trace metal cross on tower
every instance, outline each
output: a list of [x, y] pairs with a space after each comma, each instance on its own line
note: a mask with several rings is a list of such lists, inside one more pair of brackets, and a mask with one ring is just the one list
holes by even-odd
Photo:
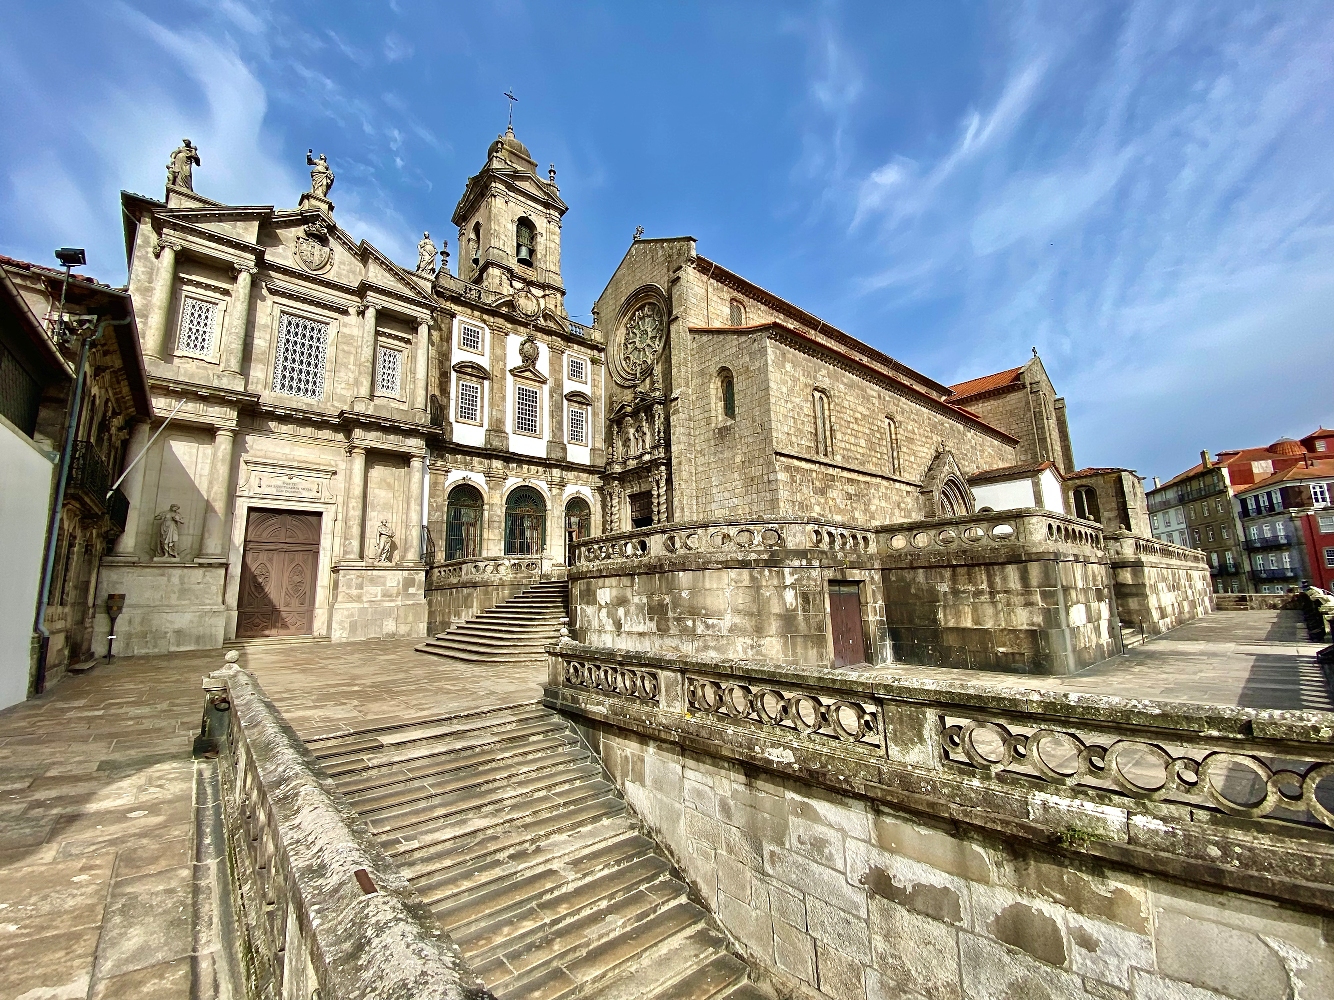
[[509, 110], [508, 129], [512, 132], [513, 107], [519, 98], [512, 94], [512, 88], [504, 93], [504, 96], [510, 101]]

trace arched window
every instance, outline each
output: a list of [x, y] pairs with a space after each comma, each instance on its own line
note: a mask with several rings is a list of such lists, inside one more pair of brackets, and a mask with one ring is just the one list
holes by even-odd
[[832, 429], [831, 408], [828, 394], [824, 390], [818, 389], [813, 392], [813, 405], [814, 413], [816, 453], [822, 457], [832, 457]]
[[1098, 500], [1096, 491], [1090, 487], [1080, 487], [1075, 489], [1073, 494], [1075, 511], [1075, 516], [1082, 519], [1100, 522], [1100, 514]]
[[446, 516], [446, 560], [478, 557], [481, 553], [481, 541], [484, 501], [481, 492], [472, 485], [461, 484], [454, 487], [448, 494]]
[[476, 222], [473, 226], [471, 234], [469, 238], [469, 251], [472, 264], [475, 266], [480, 263], [480, 252], [481, 230], [480, 222]]
[[734, 420], [736, 416], [735, 391], [733, 375], [729, 369], [724, 367], [719, 370], [718, 377], [718, 387], [721, 412], [724, 418]]
[[886, 417], [887, 441], [887, 452], [889, 472], [894, 475], [901, 474], [897, 423], [893, 417]]
[[745, 325], [745, 308], [742, 302], [737, 299], [731, 299], [729, 306], [729, 325], [734, 326], [741, 326]]
[[574, 547], [576, 542], [591, 535], [592, 518], [590, 504], [581, 497], [575, 496], [568, 501], [565, 508], [565, 534], [566, 538], [565, 561], [567, 566], [574, 565]]
[[536, 232], [533, 223], [526, 218], [521, 218], [516, 225], [516, 244], [515, 257], [519, 263], [532, 266], [535, 259], [535, 248]]
[[535, 489], [528, 486], [520, 486], [511, 492], [506, 502], [505, 519], [505, 555], [538, 555], [544, 550], [545, 518], [546, 511], [544, 497]]
[[952, 478], [943, 483], [940, 491], [939, 506], [939, 516], [944, 518], [964, 516], [968, 513], [968, 504], [963, 489], [957, 481]]

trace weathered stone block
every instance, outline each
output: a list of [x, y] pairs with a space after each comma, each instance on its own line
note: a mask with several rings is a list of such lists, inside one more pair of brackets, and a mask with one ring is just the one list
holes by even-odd
[[865, 966], [833, 947], [817, 939], [816, 944], [817, 984], [821, 993], [835, 1000], [865, 1000]]
[[893, 997], [906, 989], [933, 1000], [959, 1000], [961, 993], [957, 933], [953, 927], [881, 898], [872, 898], [870, 905], [870, 925], [874, 967], [888, 989], [885, 995]]
[[871, 953], [867, 921], [865, 917], [854, 916], [817, 898], [807, 899], [807, 929], [813, 937], [863, 964], [870, 964]]
[[773, 923], [775, 963], [780, 970], [796, 977], [806, 983], [814, 985], [816, 978], [816, 964], [815, 944], [813, 938], [802, 929], [792, 925], [781, 919], [774, 919]]

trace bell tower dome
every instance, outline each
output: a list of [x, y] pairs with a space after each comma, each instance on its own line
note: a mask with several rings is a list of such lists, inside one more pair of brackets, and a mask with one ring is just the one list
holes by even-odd
[[510, 127], [490, 145], [486, 163], [477, 175], [470, 177], [451, 220], [459, 227], [459, 278], [506, 295], [526, 289], [562, 317], [566, 316], [560, 258], [561, 219], [569, 206], [560, 198], [553, 165], [545, 180], [538, 176], [536, 161]]

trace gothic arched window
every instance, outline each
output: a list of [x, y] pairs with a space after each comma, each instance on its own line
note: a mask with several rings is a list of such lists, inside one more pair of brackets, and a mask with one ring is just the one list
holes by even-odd
[[964, 516], [968, 513], [968, 503], [963, 489], [957, 481], [951, 478], [942, 485], [939, 500], [939, 516], [945, 518]]
[[479, 490], [468, 484], [459, 484], [451, 490], [447, 499], [446, 522], [446, 560], [480, 557], [484, 501]]
[[822, 457], [832, 457], [832, 424], [830, 400], [828, 395], [823, 389], [816, 389], [813, 394], [813, 406], [814, 412], [816, 453]]
[[536, 231], [532, 222], [526, 218], [521, 218], [516, 225], [516, 243], [515, 258], [520, 263], [530, 266], [534, 265], [535, 255]]
[[724, 367], [719, 370], [718, 377], [718, 388], [721, 412], [724, 418], [734, 420], [736, 416], [735, 389], [733, 376], [730, 370]]
[[505, 555], [540, 555], [544, 548], [546, 503], [540, 492], [530, 486], [520, 486], [512, 491], [506, 501], [505, 520]]
[[742, 302], [737, 299], [731, 299], [729, 306], [729, 325], [734, 326], [743, 326], [745, 323], [745, 308]]

